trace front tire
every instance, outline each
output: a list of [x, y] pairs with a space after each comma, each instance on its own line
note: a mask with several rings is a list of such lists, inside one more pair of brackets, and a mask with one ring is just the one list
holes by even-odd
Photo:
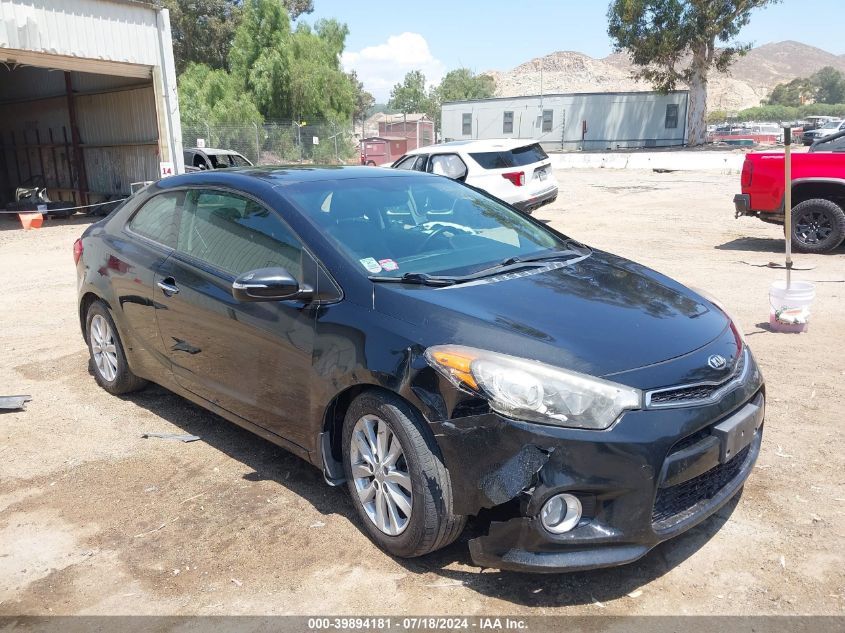
[[115, 395], [120, 395], [141, 389], [147, 384], [145, 380], [138, 377], [129, 369], [124, 350], [115, 326], [107, 307], [102, 301], [97, 300], [92, 303], [88, 310], [86, 317], [86, 331], [90, 357], [96, 382], [105, 390]]
[[797, 251], [807, 253], [823, 253], [834, 249], [845, 240], [845, 213], [839, 205], [827, 199], [810, 199], [800, 203], [792, 208], [792, 240], [793, 246]]
[[381, 548], [394, 556], [406, 558], [421, 556], [446, 546], [460, 536], [467, 517], [453, 514], [453, 497], [450, 478], [430, 430], [417, 412], [405, 402], [393, 395], [366, 391], [352, 402], [345, 416], [343, 434], [343, 459], [350, 495], [368, 536]]

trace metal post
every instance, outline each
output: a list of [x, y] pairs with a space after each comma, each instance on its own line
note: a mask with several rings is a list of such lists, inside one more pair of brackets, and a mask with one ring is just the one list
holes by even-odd
[[80, 201], [79, 203], [84, 205], [88, 204], [88, 186], [83, 151], [80, 145], [80, 141], [76, 114], [75, 99], [72, 86], [71, 73], [65, 70], [65, 83], [69, 123], [74, 159], [76, 164], [77, 186], [77, 190]]
[[260, 148], [259, 131], [258, 126], [255, 121], [253, 124], [255, 128], [256, 138], [256, 165], [260, 164]]
[[784, 126], [784, 143], [785, 147], [784, 156], [784, 170], [785, 174], [784, 195], [784, 212], [785, 242], [785, 262], [787, 278], [787, 282], [786, 286], [788, 291], [791, 284], [791, 271], [793, 266], [792, 257], [792, 247], [791, 243], [792, 231], [792, 195], [791, 190], [792, 186], [791, 181], [791, 128], [788, 126]]
[[[338, 143], [337, 139], [338, 133], [335, 133], [333, 137], [334, 138], [334, 142], [336, 161], [338, 163], [340, 163], [338, 148]], [[332, 131], [335, 132], [336, 128], [334, 122], [332, 122]]]

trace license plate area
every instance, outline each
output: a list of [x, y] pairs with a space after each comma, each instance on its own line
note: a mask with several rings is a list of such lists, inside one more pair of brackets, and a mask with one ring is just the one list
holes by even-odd
[[720, 463], [724, 464], [752, 442], [756, 431], [763, 422], [765, 406], [763, 395], [761, 393], [755, 400], [745, 406], [736, 413], [713, 428], [712, 435], [718, 438], [720, 443]]
[[548, 176], [548, 166], [544, 166], [539, 168], [535, 169], [534, 176], [542, 181], [546, 180]]

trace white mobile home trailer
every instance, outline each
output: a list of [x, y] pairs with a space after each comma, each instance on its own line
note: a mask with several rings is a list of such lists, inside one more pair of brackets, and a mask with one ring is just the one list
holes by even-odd
[[46, 186], [50, 199], [82, 205], [117, 199], [130, 193], [130, 183], [157, 179], [161, 176], [182, 171], [181, 128], [168, 12], [151, 0], [0, 0], [0, 205], [10, 202], [18, 185]]
[[441, 132], [443, 140], [507, 138], [521, 138], [539, 141], [546, 150], [602, 150], [622, 148], [677, 146], [685, 143], [688, 91], [674, 91], [665, 94], [657, 92], [580, 93], [495, 98], [444, 103], [442, 107]]

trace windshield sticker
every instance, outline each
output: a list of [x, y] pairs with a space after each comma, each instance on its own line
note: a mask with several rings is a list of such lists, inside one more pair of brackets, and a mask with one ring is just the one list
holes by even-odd
[[383, 259], [378, 261], [378, 264], [386, 271], [394, 271], [398, 270], [399, 266], [394, 260], [390, 259]]
[[378, 273], [382, 271], [382, 266], [373, 257], [367, 257], [359, 260], [366, 270], [372, 273]]

